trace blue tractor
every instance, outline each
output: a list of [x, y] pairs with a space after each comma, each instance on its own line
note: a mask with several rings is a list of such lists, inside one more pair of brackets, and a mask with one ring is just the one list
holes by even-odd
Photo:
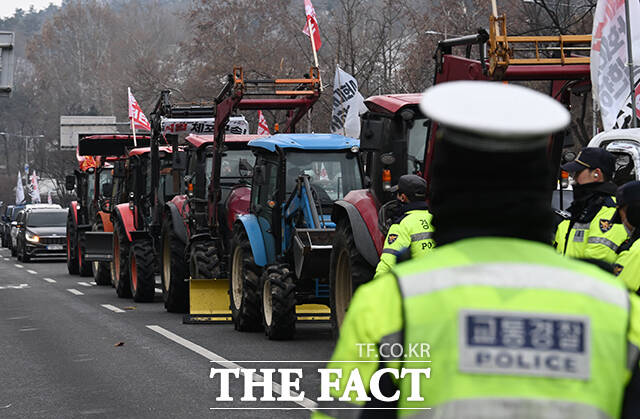
[[277, 134], [266, 138], [253, 140], [248, 143], [256, 157], [253, 173], [249, 213], [238, 217], [235, 221], [230, 249], [230, 303], [235, 329], [243, 331], [256, 331], [263, 327], [269, 339], [290, 339], [294, 336], [297, 316], [310, 312], [313, 304], [329, 305], [330, 294], [329, 277], [329, 262], [335, 225], [330, 219], [334, 201], [341, 199], [349, 192], [363, 187], [363, 170], [359, 153], [359, 140], [332, 134]]

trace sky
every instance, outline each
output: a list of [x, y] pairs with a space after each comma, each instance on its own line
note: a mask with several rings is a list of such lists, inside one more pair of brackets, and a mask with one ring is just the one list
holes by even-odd
[[33, 5], [37, 11], [46, 8], [51, 3], [59, 6], [62, 2], [62, 0], [0, 0], [0, 18], [4, 18], [8, 17], [13, 16], [15, 9], [21, 8], [26, 11], [29, 10], [30, 6]]

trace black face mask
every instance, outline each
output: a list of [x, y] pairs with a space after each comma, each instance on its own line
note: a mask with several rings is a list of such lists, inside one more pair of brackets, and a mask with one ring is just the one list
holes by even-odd
[[602, 183], [598, 182], [592, 182], [594, 183], [581, 184], [577, 184], [573, 186], [573, 191], [574, 201], [586, 201], [591, 199], [595, 197], [606, 196], [611, 196], [615, 195], [616, 189], [616, 185], [611, 182], [606, 182]]

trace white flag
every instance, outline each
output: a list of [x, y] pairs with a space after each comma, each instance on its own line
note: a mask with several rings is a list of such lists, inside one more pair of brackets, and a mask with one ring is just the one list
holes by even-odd
[[259, 110], [258, 113], [258, 122], [257, 135], [270, 135], [269, 128], [266, 120], [261, 110]]
[[48, 204], [52, 204], [53, 202], [52, 200], [51, 191], [48, 191], [47, 198], [47, 202]]
[[[631, 116], [631, 98], [628, 67], [627, 42], [625, 10], [625, 0], [598, 0], [594, 15], [591, 51], [591, 62], [590, 66], [593, 98], [600, 108], [604, 130], [608, 130], [619, 126], [625, 119], [620, 113]], [[635, 65], [640, 64], [640, 0], [626, 0], [629, 4], [632, 50]], [[638, 74], [633, 82], [638, 82]]]
[[17, 183], [16, 188], [16, 205], [18, 205], [23, 203], [25, 199], [24, 190], [22, 183], [21, 171], [18, 171]]
[[354, 138], [358, 138], [360, 133], [360, 115], [368, 109], [364, 104], [364, 99], [358, 91], [358, 84], [354, 77], [337, 67], [334, 80], [333, 101], [333, 108], [331, 124], [331, 132], [340, 134]]
[[38, 179], [35, 171], [34, 171], [31, 177], [31, 202], [34, 203], [41, 203], [39, 188], [38, 183]]

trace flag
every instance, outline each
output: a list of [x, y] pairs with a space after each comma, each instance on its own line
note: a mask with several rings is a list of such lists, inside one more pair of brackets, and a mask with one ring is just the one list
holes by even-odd
[[25, 198], [24, 193], [24, 189], [22, 183], [21, 171], [18, 171], [17, 183], [16, 188], [16, 205], [22, 204], [24, 202]]
[[38, 179], [35, 171], [34, 171], [31, 177], [31, 202], [34, 203], [41, 203], [40, 194], [38, 184]]
[[331, 132], [340, 134], [354, 138], [358, 138], [360, 134], [360, 115], [368, 109], [364, 104], [364, 99], [358, 91], [358, 84], [354, 77], [337, 67], [334, 80], [333, 101], [333, 109], [331, 123]]
[[[590, 66], [593, 97], [600, 109], [604, 130], [622, 127], [632, 114], [631, 96], [629, 79], [627, 45], [627, 26], [625, 8], [625, 0], [598, 0], [594, 16], [593, 23]], [[635, 65], [640, 64], [640, 2], [636, 0], [627, 0], [629, 4], [632, 50]], [[640, 79], [640, 75], [637, 71], [634, 80], [634, 85]]]
[[269, 128], [266, 120], [262, 112], [259, 109], [258, 114], [258, 125], [257, 134], [260, 135], [270, 135]]
[[89, 168], [94, 167], [92, 168], [96, 168], [98, 167], [98, 163], [96, 160], [93, 156], [83, 156], [79, 155], [79, 152], [77, 147], [76, 152], [76, 156], [79, 166], [80, 171], [85, 171]]
[[48, 204], [52, 204], [53, 202], [52, 200], [51, 191], [48, 191], [47, 198], [47, 202]]
[[319, 180], [329, 180], [329, 178], [324, 163], [322, 163], [320, 173]]
[[130, 88], [128, 88], [128, 115], [129, 119], [132, 123], [134, 129], [141, 130], [145, 130], [150, 131], [151, 127], [149, 122], [133, 95]]
[[306, 23], [303, 32], [306, 36], [310, 36], [309, 27], [310, 27], [313, 34], [313, 41], [315, 46], [315, 50], [318, 51], [322, 45], [321, 40], [319, 32], [319, 27], [317, 21], [316, 14], [313, 6], [310, 0], [306, 0], [304, 1], [306, 17]]

